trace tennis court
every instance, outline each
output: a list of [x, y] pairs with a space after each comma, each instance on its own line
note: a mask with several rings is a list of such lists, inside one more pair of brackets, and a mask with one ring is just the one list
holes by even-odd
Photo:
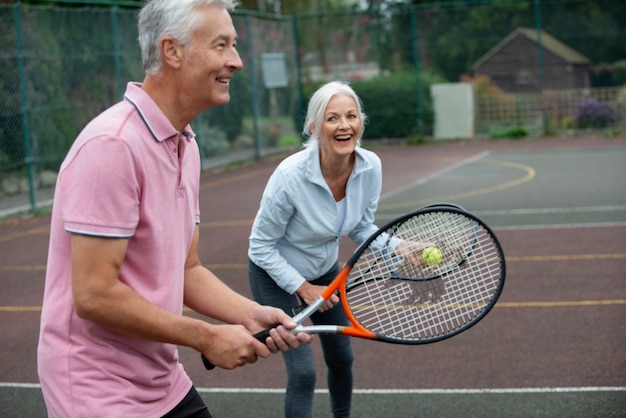
[[[458, 203], [491, 225], [500, 239], [507, 259], [507, 278], [502, 297], [488, 316], [468, 331], [445, 341], [419, 346], [402, 346], [355, 339], [355, 373], [354, 417], [622, 417], [626, 411], [626, 210], [626, 138], [578, 138], [451, 142], [415, 146], [376, 143], [372, 147], [383, 160], [383, 194], [376, 220], [380, 225], [400, 214], [439, 200]], [[0, 417], [38, 417], [46, 415], [36, 376], [36, 346], [47, 249], [49, 216], [6, 221], [0, 224], [0, 273], [3, 290], [0, 296], [0, 329], [4, 337], [0, 343]], [[204, 175], [202, 182], [201, 256], [204, 262], [235, 289], [249, 296], [247, 277], [247, 237], [267, 178], [279, 160], [275, 159], [240, 166], [227, 172]], [[198, 353], [181, 347], [181, 359], [215, 417], [281, 417], [285, 372], [279, 355], [233, 371], [204, 371]], [[315, 412], [318, 417], [330, 416], [319, 342], [313, 342], [319, 368]], [[344, 261], [356, 246], [345, 240], [340, 254]]]

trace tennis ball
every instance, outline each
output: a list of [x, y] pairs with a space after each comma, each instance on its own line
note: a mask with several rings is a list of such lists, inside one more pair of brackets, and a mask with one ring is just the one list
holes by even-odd
[[430, 266], [438, 264], [442, 261], [442, 253], [437, 247], [431, 246], [425, 248], [422, 253], [422, 258], [425, 266]]

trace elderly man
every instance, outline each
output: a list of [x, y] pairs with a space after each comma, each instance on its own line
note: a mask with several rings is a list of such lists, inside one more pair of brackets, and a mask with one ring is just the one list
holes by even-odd
[[[202, 265], [198, 255], [200, 156], [189, 122], [206, 109], [229, 102], [229, 81], [243, 65], [236, 49], [237, 35], [229, 11], [235, 7], [233, 0], [149, 0], [139, 14], [139, 38], [146, 75], [142, 83], [129, 83], [123, 100], [96, 117], [80, 133], [61, 166], [52, 213], [51, 232], [38, 353], [38, 370], [49, 417], [211, 416], [178, 359], [177, 345], [192, 347], [218, 367], [230, 369], [311, 341], [308, 334], [293, 335], [289, 330], [297, 325], [280, 309], [263, 306], [233, 291]], [[226, 324], [219, 325], [182, 315], [183, 305]], [[263, 345], [250, 334], [277, 324]]]

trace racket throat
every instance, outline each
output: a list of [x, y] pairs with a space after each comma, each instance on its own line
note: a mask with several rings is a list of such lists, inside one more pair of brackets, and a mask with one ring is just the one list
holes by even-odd
[[[309, 305], [299, 313], [292, 318], [295, 323], [301, 325], [303, 321], [316, 311], [325, 303], [325, 299], [319, 296], [314, 302]], [[297, 328], [292, 331], [296, 332]]]
[[302, 332], [313, 334], [336, 334], [343, 335], [345, 327], [344, 326], [330, 325], [317, 325], [315, 326], [299, 326], [291, 331], [295, 333]]

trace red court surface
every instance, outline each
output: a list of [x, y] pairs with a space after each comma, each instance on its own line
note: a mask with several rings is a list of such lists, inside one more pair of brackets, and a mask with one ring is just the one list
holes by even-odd
[[[403, 393], [437, 391], [512, 391], [572, 393], [612, 393], [599, 412], [593, 398], [576, 397], [582, 404], [577, 411], [596, 411], [595, 416], [620, 416], [626, 409], [626, 187], [626, 138], [561, 138], [534, 140], [453, 142], [412, 146], [379, 143], [371, 147], [382, 157], [384, 174], [383, 193], [377, 218], [379, 225], [394, 216], [432, 202], [453, 200], [484, 220], [497, 232], [507, 258], [507, 275], [504, 292], [495, 308], [478, 325], [448, 340], [421, 346], [401, 346], [355, 339], [355, 393], [366, 393], [366, 389]], [[35, 358], [46, 259], [49, 216], [4, 220], [0, 225], [0, 328], [3, 338], [0, 344], [0, 415], [11, 416], [3, 389], [37, 383]], [[207, 173], [202, 180], [201, 256], [204, 263], [233, 288], [249, 296], [247, 277], [247, 238], [266, 180], [280, 159], [272, 158], [219, 173]], [[276, 355], [240, 369], [204, 371], [197, 352], [181, 347], [181, 359], [197, 387], [259, 391], [285, 388], [285, 374], [280, 356]], [[542, 415], [525, 402], [528, 414], [485, 413], [485, 416], [567, 416], [566, 401]], [[318, 389], [327, 388], [318, 340], [313, 343], [318, 360]], [[345, 261], [355, 246], [345, 238], [340, 258]], [[387, 416], [438, 416], [399, 410]], [[476, 408], [486, 411], [484, 401]]]

